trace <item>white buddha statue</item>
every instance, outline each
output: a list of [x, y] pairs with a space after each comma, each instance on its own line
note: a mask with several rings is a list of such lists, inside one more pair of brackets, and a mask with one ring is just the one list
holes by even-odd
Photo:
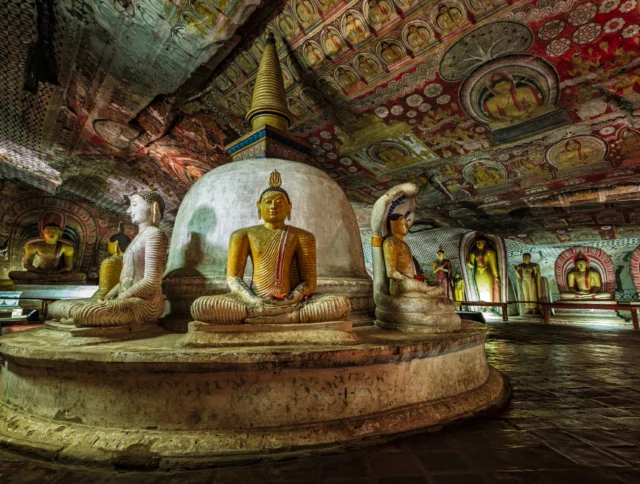
[[138, 225], [139, 232], [124, 253], [122, 270], [119, 282], [104, 298], [77, 300], [59, 300], [49, 305], [48, 320], [83, 327], [107, 327], [154, 323], [163, 314], [164, 304], [161, 284], [164, 270], [167, 245], [167, 237], [158, 227], [164, 212], [164, 201], [158, 193], [151, 191], [141, 191], [130, 196], [130, 206], [127, 211], [131, 216], [132, 223]]

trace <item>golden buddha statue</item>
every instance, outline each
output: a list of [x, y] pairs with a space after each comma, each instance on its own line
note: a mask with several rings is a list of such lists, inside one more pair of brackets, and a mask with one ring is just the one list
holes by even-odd
[[463, 278], [459, 272], [456, 272], [453, 278], [454, 294], [454, 301], [465, 301], [465, 283]]
[[[328, 322], [346, 320], [350, 311], [350, 303], [348, 299], [338, 296], [312, 296], [317, 284], [316, 267], [316, 247], [314, 235], [299, 228], [284, 224], [290, 217], [292, 204], [286, 191], [281, 188], [281, 176], [276, 170], [271, 175], [268, 188], [262, 193], [257, 203], [258, 217], [264, 220], [263, 224], [240, 229], [232, 233], [229, 243], [227, 274], [227, 283], [232, 292], [228, 294], [201, 297], [195, 300], [191, 307], [192, 316], [195, 321], [219, 325], [301, 323]], [[243, 279], [248, 257], [253, 263], [253, 276], [251, 286], [247, 285]]]
[[100, 267], [99, 280], [99, 288], [94, 297], [103, 299], [119, 282], [123, 264], [123, 255], [127, 248], [131, 244], [131, 239], [124, 233], [122, 221], [118, 227], [118, 233], [111, 236], [107, 245], [107, 252], [110, 256], [103, 260]]
[[19, 282], [48, 284], [53, 283], [84, 282], [87, 275], [73, 271], [75, 248], [74, 244], [61, 238], [64, 232], [65, 222], [64, 216], [58, 212], [44, 212], [39, 221], [40, 238], [30, 239], [24, 244], [24, 251], [23, 266], [26, 271], [9, 271], [9, 279]]
[[125, 326], [154, 323], [164, 312], [164, 300], [161, 287], [167, 247], [167, 237], [158, 227], [164, 213], [164, 201], [158, 193], [151, 191], [140, 191], [129, 197], [130, 206], [127, 211], [131, 216], [132, 223], [138, 225], [139, 231], [123, 255], [123, 265], [118, 284], [112, 288], [104, 298], [71, 300], [57, 300], [48, 307], [48, 318], [51, 323], [59, 323], [81, 327], [102, 327]]
[[560, 293], [561, 299], [612, 299], [612, 295], [607, 292], [601, 292], [602, 286], [602, 280], [601, 275], [597, 270], [590, 268], [589, 262], [581, 251], [575, 259], [575, 267], [567, 273], [567, 287], [569, 291]]
[[445, 296], [443, 287], [436, 283], [426, 283], [423, 276], [418, 276], [415, 263], [410, 249], [404, 238], [408, 233], [415, 209], [418, 186], [412, 183], [405, 183], [392, 188], [375, 202], [371, 219], [372, 237], [372, 254], [374, 274], [374, 300], [376, 304], [376, 325], [383, 328], [409, 332], [444, 332], [455, 331], [460, 328], [460, 319], [455, 312], [452, 301]]
[[387, 275], [390, 281], [389, 292], [392, 296], [400, 296], [405, 295], [410, 296], [418, 294], [427, 294], [433, 296], [444, 296], [444, 288], [438, 284], [432, 286], [416, 278], [417, 274], [411, 251], [408, 245], [404, 240], [404, 236], [408, 234], [409, 225], [407, 219], [402, 215], [394, 214], [389, 217], [389, 224], [392, 235], [385, 238], [383, 245], [384, 257]]
[[473, 269], [473, 279], [477, 288], [479, 300], [485, 302], [496, 302], [500, 300], [499, 291], [501, 281], [498, 270], [498, 258], [496, 250], [487, 246], [487, 239], [483, 237], [478, 237], [470, 251], [467, 264], [469, 268]]
[[541, 278], [539, 265], [531, 262], [531, 253], [523, 253], [523, 263], [515, 266], [515, 270], [518, 280], [519, 296], [521, 300], [526, 301], [524, 305], [526, 314], [532, 314], [538, 312], [539, 308], [538, 302], [541, 294]]

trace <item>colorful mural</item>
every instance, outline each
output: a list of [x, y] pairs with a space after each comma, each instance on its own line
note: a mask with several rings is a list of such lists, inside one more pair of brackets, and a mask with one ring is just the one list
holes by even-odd
[[33, 3], [12, 4], [21, 14], [1, 21], [15, 44], [0, 47], [7, 60], [0, 93], [6, 107], [0, 115], [0, 175], [52, 193], [62, 191], [112, 211], [124, 213], [121, 195], [144, 187], [160, 190], [167, 199], [167, 220], [169, 224], [187, 188], [207, 171], [229, 161], [224, 145], [244, 134], [257, 69], [268, 32], [275, 33], [290, 108], [294, 118], [292, 132], [315, 147], [310, 162], [337, 180], [353, 202], [368, 205], [396, 183], [411, 180], [421, 184], [420, 210], [444, 224], [535, 241], [581, 239], [595, 233], [600, 241], [632, 232], [640, 221], [640, 204], [632, 187], [640, 177], [640, 12], [633, 0], [569, 1], [532, 0], [445, 0], [431, 3], [412, 0], [289, 0], [274, 2], [223, 0], [200, 2], [90, 2], [56, 2], [53, 40], [58, 86], [46, 79], [35, 83], [35, 94], [24, 90], [26, 47], [38, 33]]

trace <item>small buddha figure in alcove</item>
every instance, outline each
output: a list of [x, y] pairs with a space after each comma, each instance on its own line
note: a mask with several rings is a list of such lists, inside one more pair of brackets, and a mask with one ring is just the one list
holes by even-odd
[[40, 237], [29, 239], [24, 246], [23, 266], [26, 271], [13, 271], [9, 272], [9, 278], [14, 281], [26, 283], [42, 283], [83, 282], [87, 275], [73, 271], [75, 250], [75, 246], [72, 242], [62, 239], [66, 222], [63, 214], [56, 211], [43, 212], [38, 224]]

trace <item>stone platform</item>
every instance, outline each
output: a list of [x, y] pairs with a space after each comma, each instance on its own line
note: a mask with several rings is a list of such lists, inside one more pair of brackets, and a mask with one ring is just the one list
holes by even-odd
[[112, 467], [123, 462], [133, 462], [154, 469], [191, 469], [263, 459], [281, 459], [383, 441], [394, 435], [442, 425], [502, 406], [510, 397], [510, 388], [504, 376], [487, 364], [484, 347], [487, 332], [483, 325], [465, 321], [461, 330], [450, 334], [409, 334], [364, 327], [354, 329], [361, 342], [355, 345], [200, 349], [183, 349], [177, 344], [182, 335], [167, 333], [151, 338], [80, 347], [69, 344], [69, 332], [37, 329], [0, 337], [0, 353], [5, 361], [0, 377], [0, 441], [3, 446], [63, 462]]

